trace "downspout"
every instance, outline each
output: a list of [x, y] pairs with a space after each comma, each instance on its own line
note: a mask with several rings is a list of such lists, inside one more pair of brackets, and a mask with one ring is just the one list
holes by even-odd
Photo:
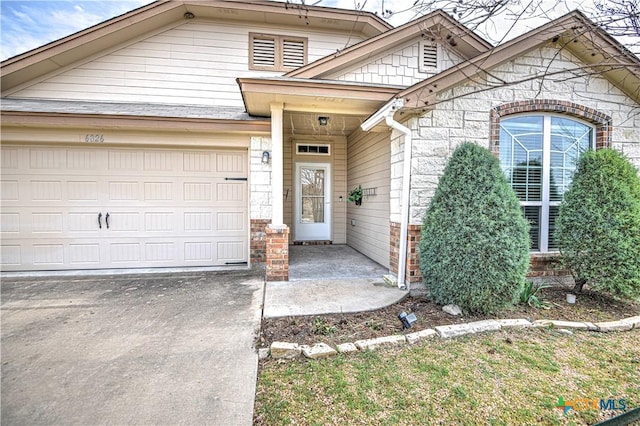
[[407, 242], [409, 219], [410, 183], [411, 172], [412, 142], [411, 130], [394, 120], [393, 116], [395, 112], [404, 106], [404, 100], [398, 98], [391, 101], [381, 108], [361, 125], [362, 129], [367, 131], [384, 120], [387, 126], [398, 131], [403, 134], [404, 138], [403, 177], [402, 184], [400, 233], [397, 286], [401, 289], [405, 290], [410, 290], [409, 284], [405, 282], [407, 249]]
[[398, 269], [398, 287], [402, 289], [410, 290], [410, 283], [405, 282], [407, 250], [407, 243], [409, 219], [410, 187], [412, 150], [412, 139], [411, 130], [394, 120], [393, 113], [387, 116], [385, 121], [388, 126], [398, 131], [404, 135], [403, 179], [402, 182], [401, 207], [401, 218], [399, 250]]

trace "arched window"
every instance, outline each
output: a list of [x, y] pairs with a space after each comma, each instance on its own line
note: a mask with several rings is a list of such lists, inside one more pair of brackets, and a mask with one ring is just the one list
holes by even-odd
[[571, 183], [577, 160], [584, 151], [595, 148], [595, 127], [566, 116], [547, 114], [529, 114], [504, 117], [499, 122], [499, 158], [504, 172], [520, 200], [524, 215], [531, 225], [532, 250], [543, 252], [556, 250], [557, 246], [554, 236], [555, 224], [560, 204]]

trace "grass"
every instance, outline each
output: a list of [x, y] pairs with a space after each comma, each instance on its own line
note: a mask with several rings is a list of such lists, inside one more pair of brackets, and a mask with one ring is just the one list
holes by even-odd
[[487, 424], [503, 425], [520, 424], [592, 424], [602, 419], [598, 410], [582, 411], [572, 410], [566, 415], [556, 408], [559, 396], [567, 400], [582, 398], [595, 399], [625, 399], [628, 410], [640, 406], [640, 331], [610, 334], [587, 332], [563, 335], [552, 329], [528, 329], [471, 336], [450, 340], [430, 340], [416, 345], [314, 361], [309, 360], [280, 362], [271, 359], [261, 365], [256, 396], [255, 423], [259, 425], [280, 425], [373, 424], [377, 425], [454, 424], [464, 425]]

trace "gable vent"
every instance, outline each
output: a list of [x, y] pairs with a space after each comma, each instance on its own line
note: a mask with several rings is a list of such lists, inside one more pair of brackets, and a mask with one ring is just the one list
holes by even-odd
[[304, 41], [284, 40], [283, 45], [283, 63], [284, 67], [291, 68], [297, 68], [303, 66], [305, 61], [305, 46]]
[[423, 42], [421, 44], [420, 57], [421, 71], [426, 72], [432, 72], [438, 68], [438, 57], [437, 53], [438, 49], [436, 44], [429, 43]]
[[276, 63], [276, 43], [274, 39], [254, 38], [253, 41], [253, 66], [270, 67], [275, 67]]

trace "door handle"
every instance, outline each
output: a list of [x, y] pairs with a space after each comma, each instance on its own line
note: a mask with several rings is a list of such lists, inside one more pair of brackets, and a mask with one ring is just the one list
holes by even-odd
[[102, 225], [101, 221], [102, 217], [102, 214], [101, 211], [98, 215], [98, 221], [99, 229], [102, 229]]
[[106, 228], [109, 229], [109, 217], [110, 215], [107, 211], [105, 218]]

